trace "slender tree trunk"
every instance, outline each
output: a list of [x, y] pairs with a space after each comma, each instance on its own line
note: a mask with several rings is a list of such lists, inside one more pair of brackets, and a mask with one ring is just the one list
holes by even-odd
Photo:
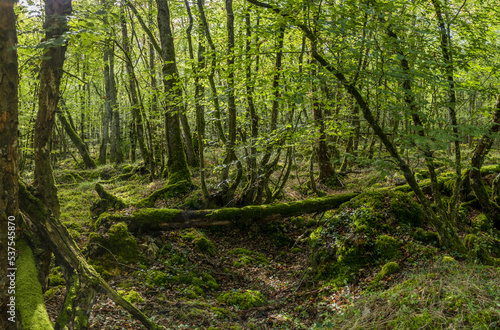
[[191, 181], [191, 175], [187, 164], [181, 136], [181, 132], [179, 122], [179, 115], [182, 110], [182, 90], [180, 84], [175, 55], [174, 41], [170, 24], [170, 14], [168, 2], [165, 0], [156, 0], [158, 11], [157, 17], [162, 47], [163, 71], [163, 79], [166, 97], [166, 102], [165, 117], [168, 158], [167, 163], [169, 184], [173, 184], [180, 181]]
[[[227, 96], [228, 102], [227, 107], [228, 111], [227, 115], [228, 125], [228, 137], [226, 144], [225, 158], [223, 162], [224, 166], [221, 175], [222, 197], [224, 205], [234, 199], [234, 194], [240, 182], [242, 175], [242, 166], [237, 157], [235, 152], [236, 142], [236, 124], [237, 118], [235, 96], [235, 84], [234, 77], [235, 63], [234, 48], [235, 44], [234, 29], [234, 23], [233, 0], [226, 0], [225, 5], [227, 17], [227, 50], [228, 54], [227, 61]], [[237, 173], [236, 177], [232, 183], [230, 183], [229, 172], [232, 163], [235, 163], [237, 167]]]
[[109, 56], [109, 47], [110, 41], [106, 40], [104, 47], [104, 76], [106, 95], [105, 94], [104, 112], [102, 120], [101, 144], [100, 147], [99, 160], [100, 164], [106, 164], [107, 152], [107, 148], [109, 141], [109, 132], [110, 124], [112, 120], [112, 109], [110, 95], [111, 92], [109, 84], [110, 79]]
[[453, 133], [455, 158], [455, 172], [456, 178], [452, 196], [448, 205], [448, 213], [451, 221], [456, 223], [456, 217], [458, 209], [457, 205], [459, 201], [460, 190], [462, 184], [461, 161], [461, 155], [460, 138], [458, 130], [458, 123], [456, 113], [456, 94], [454, 78], [454, 69], [451, 45], [451, 33], [445, 24], [442, 13], [441, 5], [439, 0], [431, 0], [435, 8], [438, 25], [440, 31], [441, 49], [445, 65], [445, 73], [447, 81], [447, 86], [448, 100], [447, 105], [448, 109], [448, 113], [451, 123]]
[[198, 54], [197, 63], [194, 62], [194, 55], [192, 43], [192, 36], [193, 18], [188, 0], [185, 0], [185, 4], [188, 14], [189, 20], [189, 24], [186, 30], [188, 45], [189, 55], [192, 62], [192, 69], [194, 77], [195, 95], [196, 126], [197, 142], [198, 155], [201, 186], [204, 203], [208, 203], [209, 195], [206, 185], [204, 163], [204, 151], [205, 129], [204, 107], [201, 102], [201, 101], [204, 96], [204, 88], [200, 81], [200, 72], [205, 69], [205, 59], [204, 55], [205, 49], [201, 40], [198, 44]]
[[7, 268], [15, 268], [15, 235], [18, 213], [18, 169], [17, 165], [18, 121], [18, 75], [17, 52], [12, 48], [17, 44], [16, 27], [16, 17], [14, 13], [14, 1], [8, 0], [0, 0], [0, 113], [0, 189], [1, 193], [0, 198], [0, 260], [3, 260], [0, 264], [0, 328], [8, 330], [16, 329], [15, 314], [8, 305], [12, 305], [11, 299], [15, 298], [14, 292], [15, 288], [11, 283], [8, 275], [12, 272]]
[[64, 129], [79, 152], [82, 158], [87, 169], [91, 169], [96, 167], [95, 163], [90, 156], [88, 152], [87, 147], [81, 138], [73, 128], [70, 124], [65, 115], [62, 109], [58, 113], [58, 117]]
[[218, 94], [214, 79], [215, 73], [217, 67], [217, 63], [216, 50], [215, 45], [211, 37], [209, 25], [205, 15], [204, 8], [204, 0], [197, 0], [198, 7], [201, 23], [204, 29], [205, 36], [208, 42], [210, 49], [211, 66], [210, 71], [207, 77], [210, 85], [214, 107], [215, 124], [219, 138], [225, 145], [226, 139], [223, 129], [221, 120], [219, 99], [218, 98]]
[[135, 133], [139, 146], [140, 151], [146, 165], [149, 166], [151, 161], [150, 154], [147, 148], [145, 141], [143, 122], [143, 115], [144, 111], [142, 103], [139, 98], [137, 92], [135, 75], [131, 55], [130, 44], [128, 36], [127, 24], [124, 13], [122, 13], [121, 20], [123, 47], [124, 54], [126, 58], [126, 68], [128, 80], [130, 97], [131, 101], [132, 117], [135, 122], [134, 129], [135, 127]]

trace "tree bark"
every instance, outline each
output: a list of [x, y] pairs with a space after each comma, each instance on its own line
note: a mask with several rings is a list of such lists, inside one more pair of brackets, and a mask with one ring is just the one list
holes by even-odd
[[157, 17], [162, 47], [163, 71], [163, 79], [166, 98], [165, 120], [168, 157], [167, 164], [169, 185], [184, 180], [191, 181], [191, 175], [187, 163], [182, 141], [179, 120], [179, 115], [182, 110], [182, 91], [176, 63], [174, 41], [170, 24], [170, 12], [167, 0], [156, 0], [158, 11]]
[[15, 323], [8, 319], [13, 316], [15, 321], [15, 312], [8, 314], [10, 300], [14, 295], [9, 292], [10, 282], [7, 276], [10, 272], [7, 268], [14, 268], [14, 256], [12, 248], [15, 236], [9, 234], [15, 234], [16, 220], [18, 216], [18, 188], [17, 184], [18, 178], [17, 153], [18, 133], [18, 74], [17, 51], [12, 48], [17, 44], [16, 27], [16, 17], [14, 11], [14, 1], [8, 0], [0, 0], [0, 111], [0, 219], [0, 267], [0, 328], [8, 330], [16, 328]]
[[57, 192], [50, 162], [50, 137], [52, 133], [55, 121], [56, 111], [59, 99], [59, 87], [63, 72], [63, 66], [65, 58], [66, 47], [63, 34], [69, 30], [67, 24], [67, 16], [71, 14], [72, 9], [71, 4], [71, 0], [58, 1], [54, 0], [45, 0], [45, 14], [46, 16], [44, 24], [45, 34], [45, 41], [53, 40], [55, 44], [44, 52], [45, 59], [41, 61], [40, 74], [39, 107], [35, 124], [34, 145], [34, 156], [35, 160], [34, 181], [42, 200], [57, 218], [60, 214], [59, 200], [57, 196]]

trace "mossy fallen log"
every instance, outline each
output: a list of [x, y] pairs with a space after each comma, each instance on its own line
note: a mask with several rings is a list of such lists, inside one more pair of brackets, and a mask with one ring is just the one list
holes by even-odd
[[110, 209], [122, 209], [127, 207], [128, 205], [119, 198], [115, 196], [104, 190], [103, 186], [97, 182], [94, 189], [98, 194], [100, 198], [99, 200], [95, 201], [91, 207], [91, 214], [98, 216]]
[[226, 225], [251, 222], [256, 221], [263, 222], [275, 220], [280, 218], [293, 216], [310, 213], [321, 212], [337, 208], [342, 204], [350, 200], [359, 194], [355, 193], [347, 193], [344, 194], [293, 202], [270, 205], [257, 205], [247, 206], [240, 208], [232, 208], [201, 210], [190, 210], [186, 211], [178, 209], [152, 209], [148, 208], [135, 211], [129, 215], [115, 214], [106, 213], [101, 215], [95, 223], [96, 230], [101, 226], [111, 226], [114, 222], [125, 221], [131, 231], [135, 232], [142, 231], [152, 231], [185, 228], [202, 227], [218, 225]]

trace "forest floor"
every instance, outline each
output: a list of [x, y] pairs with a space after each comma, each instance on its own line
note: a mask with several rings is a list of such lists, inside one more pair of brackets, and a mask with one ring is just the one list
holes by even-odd
[[[318, 226], [325, 214], [314, 214], [284, 219], [271, 223], [240, 226], [221, 226], [204, 229], [189, 229], [161, 232], [137, 237], [140, 256], [132, 263], [111, 258], [105, 267], [96, 267], [110, 284], [158, 324], [170, 329], [234, 329], [389, 328], [439, 328], [448, 317], [456, 329], [500, 327], [500, 314], [493, 310], [500, 308], [500, 271], [498, 267], [482, 266], [459, 256], [451, 263], [443, 262], [446, 252], [434, 248], [432, 255], [410, 258], [405, 254], [398, 260], [401, 271], [381, 281], [376, 287], [370, 286], [374, 277], [380, 270], [382, 263], [371, 260], [354, 274], [353, 280], [340, 287], [333, 288], [326, 282], [310, 277], [311, 257], [310, 235]], [[100, 175], [68, 169], [61, 169], [56, 172], [62, 212], [61, 218], [80, 247], [85, 253], [93, 222], [90, 209], [94, 200], [98, 198], [94, 188], [96, 182], [104, 183], [105, 189], [128, 203], [133, 203], [164, 186], [165, 181], [148, 182], [147, 176], [139, 173], [124, 181], [109, 180], [124, 172], [107, 165], [96, 170]], [[105, 295], [100, 294], [92, 312], [89, 329], [140, 329], [144, 327]], [[61, 274], [54, 263], [48, 291], [44, 295], [51, 320], [55, 321], [64, 299], [65, 289]], [[199, 192], [158, 201], [156, 207], [198, 207]], [[334, 191], [326, 187], [320, 187], [329, 194], [343, 193], [360, 187], [360, 183], [374, 181], [374, 174], [367, 172], [351, 175], [342, 190]], [[298, 189], [301, 185], [292, 179], [284, 200], [311, 198]], [[395, 178], [378, 179], [378, 186], [391, 186]], [[436, 291], [450, 287], [449, 293], [444, 294], [436, 301]], [[472, 318], [480, 310], [486, 310], [475, 324]], [[407, 302], [402, 306], [390, 302], [391, 298]], [[478, 212], [471, 212], [470, 217], [476, 216]], [[200, 240], [209, 244], [197, 245]], [[352, 323], [352, 319], [359, 319], [359, 323]], [[389, 319], [381, 324], [381, 318]]]

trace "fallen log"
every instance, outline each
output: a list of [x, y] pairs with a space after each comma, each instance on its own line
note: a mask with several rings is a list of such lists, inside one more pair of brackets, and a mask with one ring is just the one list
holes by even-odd
[[115, 222], [126, 222], [130, 231], [135, 232], [145, 232], [175, 229], [213, 226], [218, 225], [226, 225], [242, 223], [248, 223], [252, 221], [265, 222], [272, 221], [281, 218], [294, 216], [311, 213], [322, 212], [337, 208], [344, 203], [356, 197], [359, 193], [347, 193], [338, 195], [316, 198], [300, 201], [285, 203], [247, 206], [240, 208], [232, 208], [201, 210], [157, 209], [148, 208], [136, 210], [129, 214], [117, 213], [105, 213], [100, 216], [94, 225], [96, 230], [102, 226], [110, 226]]

